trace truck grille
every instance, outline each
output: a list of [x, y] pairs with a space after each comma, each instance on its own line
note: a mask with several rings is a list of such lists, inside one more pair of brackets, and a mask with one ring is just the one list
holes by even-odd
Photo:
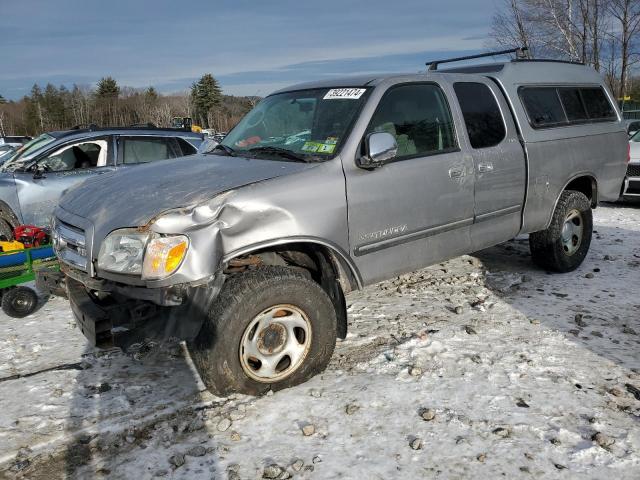
[[627, 170], [627, 176], [632, 177], [640, 177], [640, 164], [629, 164]]
[[71, 266], [86, 272], [88, 267], [85, 231], [81, 229], [63, 222], [56, 218], [53, 225], [53, 243], [55, 252], [59, 259]]

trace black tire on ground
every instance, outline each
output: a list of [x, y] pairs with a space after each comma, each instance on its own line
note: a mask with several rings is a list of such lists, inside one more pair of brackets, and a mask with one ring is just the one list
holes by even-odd
[[[199, 333], [193, 342], [189, 342], [189, 352], [204, 383], [213, 393], [224, 396], [233, 393], [256, 395], [291, 387], [304, 382], [325, 369], [330, 360], [335, 346], [337, 331], [336, 312], [328, 295], [318, 284], [299, 271], [285, 267], [268, 266], [233, 276], [225, 284], [210, 309]], [[267, 379], [257, 380], [247, 374], [241, 360], [242, 344], [246, 332], [250, 338], [259, 332], [248, 328], [263, 312], [277, 306], [291, 306], [306, 314], [310, 327], [310, 341], [304, 344], [305, 354], [297, 367], [285, 377], [272, 381]]]
[[[529, 243], [533, 261], [538, 265], [548, 270], [562, 273], [573, 271], [582, 263], [588, 252], [592, 236], [593, 223], [591, 202], [582, 192], [567, 190], [562, 193], [554, 211], [551, 223], [547, 229], [530, 234]], [[571, 251], [571, 245], [567, 246], [563, 241], [563, 228], [568, 216], [573, 216], [572, 223], [577, 226], [581, 226], [582, 235], [579, 241], [573, 241], [575, 251]]]
[[22, 286], [8, 289], [3, 291], [1, 303], [2, 309], [7, 315], [16, 318], [22, 318], [32, 313], [36, 309], [38, 302], [38, 297], [35, 291], [30, 288]]

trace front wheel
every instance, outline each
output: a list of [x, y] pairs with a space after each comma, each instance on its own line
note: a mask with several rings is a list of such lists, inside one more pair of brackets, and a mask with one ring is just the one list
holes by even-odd
[[555, 209], [551, 223], [546, 230], [532, 233], [529, 238], [530, 248], [533, 261], [540, 266], [548, 270], [559, 272], [567, 272], [575, 270], [582, 263], [588, 252], [592, 236], [593, 222], [591, 204], [589, 199], [581, 192], [568, 190], [562, 193]]
[[315, 282], [298, 270], [284, 267], [263, 267], [256, 270], [236, 275], [228, 280], [209, 311], [201, 330], [194, 341], [189, 344], [189, 351], [196, 367], [207, 388], [220, 395], [235, 393], [258, 395], [303, 383], [326, 368], [334, 349], [337, 333], [337, 321], [334, 307], [327, 293]]

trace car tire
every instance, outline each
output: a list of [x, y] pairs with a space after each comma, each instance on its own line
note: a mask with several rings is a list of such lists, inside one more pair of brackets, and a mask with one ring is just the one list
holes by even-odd
[[580, 266], [588, 252], [592, 237], [593, 223], [591, 202], [582, 192], [567, 190], [562, 193], [555, 208], [551, 222], [548, 229], [532, 233], [529, 238], [530, 249], [533, 261], [539, 266], [548, 270], [562, 273], [572, 271]]
[[1, 303], [2, 310], [9, 316], [15, 318], [22, 318], [27, 316], [34, 312], [38, 303], [38, 297], [35, 291], [30, 288], [22, 286], [8, 289], [3, 292]]
[[330, 298], [320, 285], [310, 279], [301, 271], [287, 267], [269, 266], [235, 275], [228, 279], [207, 314], [201, 330], [193, 341], [188, 344], [191, 357], [206, 387], [215, 394], [225, 396], [234, 393], [258, 395], [294, 386], [306, 381], [326, 368], [335, 347], [337, 332], [337, 316]]

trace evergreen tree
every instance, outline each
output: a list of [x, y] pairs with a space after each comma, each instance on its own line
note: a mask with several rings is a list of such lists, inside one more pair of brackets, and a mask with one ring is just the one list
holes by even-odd
[[152, 86], [145, 91], [145, 100], [149, 103], [153, 104], [154, 103], [158, 100], [158, 94], [154, 87]]
[[216, 79], [210, 74], [204, 74], [200, 80], [192, 85], [191, 94], [191, 98], [196, 119], [201, 124], [209, 127], [208, 117], [210, 112], [216, 107], [220, 105], [222, 100], [222, 91]]
[[0, 104], [6, 104], [7, 102], [7, 101], [0, 93]]
[[96, 96], [101, 99], [114, 99], [118, 97], [120, 93], [120, 88], [117, 83], [116, 80], [109, 76], [104, 77], [98, 82], [96, 92]]

